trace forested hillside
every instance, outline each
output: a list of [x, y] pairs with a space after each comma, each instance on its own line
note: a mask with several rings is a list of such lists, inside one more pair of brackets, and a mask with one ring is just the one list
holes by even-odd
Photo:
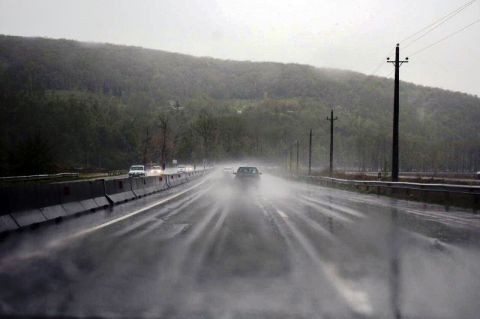
[[[0, 36], [0, 175], [38, 173], [79, 168], [124, 168], [132, 163], [177, 159], [187, 161], [255, 158], [284, 161], [287, 149], [296, 139], [300, 140], [302, 161], [306, 160], [306, 150], [309, 129], [314, 128], [314, 165], [322, 167], [328, 160], [328, 123], [325, 119], [333, 106], [337, 117], [335, 141], [336, 166], [343, 168], [378, 169], [390, 162], [393, 82], [384, 78], [370, 77], [357, 73], [293, 64], [240, 62], [197, 57], [127, 46], [83, 43], [73, 41]], [[401, 83], [401, 170], [480, 170], [480, 98], [471, 95]]]

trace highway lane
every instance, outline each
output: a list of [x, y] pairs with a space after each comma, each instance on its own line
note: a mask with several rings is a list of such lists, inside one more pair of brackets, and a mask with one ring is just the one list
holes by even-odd
[[14, 234], [0, 243], [0, 313], [4, 315], [28, 316], [150, 318], [453, 318], [477, 318], [480, 308], [477, 301], [480, 294], [480, 217], [464, 210], [404, 201], [291, 182], [265, 174], [258, 187], [239, 187], [231, 177], [217, 173], [202, 181], [186, 185], [168, 192], [117, 207], [111, 212], [92, 214], [76, 220], [40, 229], [31, 233]]

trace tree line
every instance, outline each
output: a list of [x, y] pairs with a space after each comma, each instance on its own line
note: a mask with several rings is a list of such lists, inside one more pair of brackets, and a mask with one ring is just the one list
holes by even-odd
[[[283, 164], [294, 140], [299, 140], [302, 165], [307, 165], [308, 131], [314, 129], [313, 164], [320, 167], [328, 165], [329, 125], [326, 118], [333, 106], [339, 119], [335, 124], [335, 166], [341, 169], [377, 170], [389, 166], [391, 147], [392, 102], [393, 84], [391, 80], [365, 76], [357, 73], [290, 64], [223, 61], [131, 47], [82, 43], [71, 41], [0, 36], [0, 175], [31, 174], [80, 169], [122, 169], [133, 163], [170, 162], [174, 158], [184, 162], [218, 161], [257, 158]], [[401, 170], [436, 171], [468, 171], [480, 169], [480, 100], [476, 96], [402, 83], [400, 137]]]

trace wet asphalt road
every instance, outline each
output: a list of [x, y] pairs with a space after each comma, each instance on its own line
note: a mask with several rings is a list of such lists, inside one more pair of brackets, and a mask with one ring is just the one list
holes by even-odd
[[167, 192], [116, 207], [113, 211], [99, 212], [32, 231], [13, 234], [0, 243], [0, 314], [19, 317], [32, 317], [177, 318], [478, 318], [480, 314], [480, 217], [467, 211], [355, 193], [288, 181], [265, 174], [258, 186], [240, 186], [230, 177], [218, 173]]

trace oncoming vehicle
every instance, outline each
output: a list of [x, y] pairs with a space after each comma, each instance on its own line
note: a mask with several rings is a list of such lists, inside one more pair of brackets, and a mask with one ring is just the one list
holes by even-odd
[[163, 174], [163, 171], [161, 166], [155, 166], [157, 165], [153, 166], [148, 170], [148, 175], [151, 176], [157, 176]]
[[186, 166], [182, 165], [178, 165], [180, 166], [177, 166], [177, 172], [179, 173], [186, 172], [187, 170]]
[[223, 170], [224, 174], [233, 174], [234, 172], [234, 168], [232, 167], [225, 167]]
[[194, 171], [194, 167], [191, 165], [180, 165], [178, 166], [177, 167], [177, 172], [190, 172]]
[[235, 172], [233, 167], [224, 167], [223, 170], [223, 178], [228, 179], [233, 177], [234, 172]]
[[258, 182], [260, 179], [261, 172], [255, 167], [249, 167], [243, 166], [245, 167], [239, 167], [235, 173], [234, 172], [236, 181], [247, 182]]
[[139, 177], [146, 176], [145, 166], [143, 165], [133, 165], [130, 167], [129, 174], [128, 172], [129, 177]]

